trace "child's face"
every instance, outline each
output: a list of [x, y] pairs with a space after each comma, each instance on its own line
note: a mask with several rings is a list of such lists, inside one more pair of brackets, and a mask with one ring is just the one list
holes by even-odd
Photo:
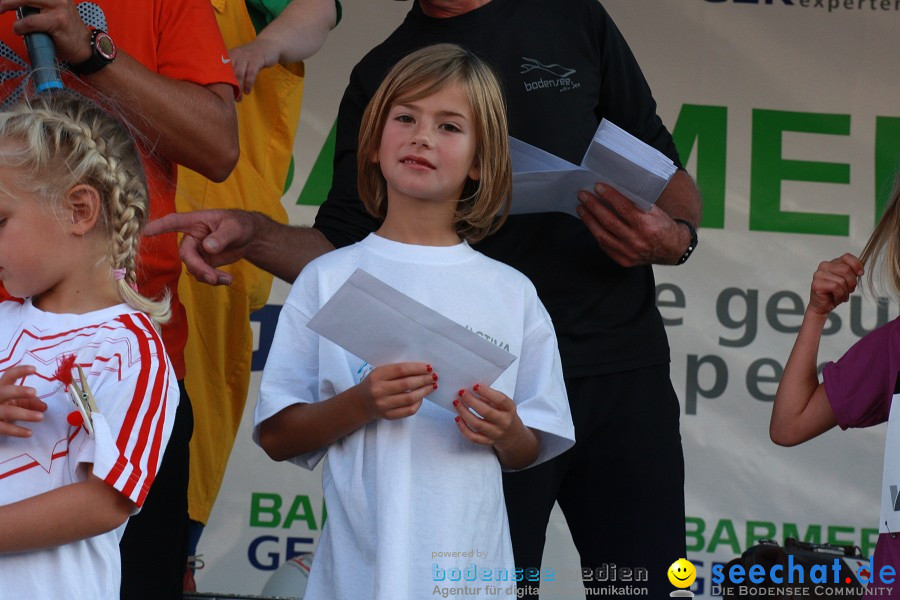
[[54, 288], [64, 278], [68, 263], [67, 255], [69, 251], [68, 235], [59, 216], [37, 194], [22, 190], [13, 171], [0, 167], [0, 280], [11, 295], [22, 298], [41, 294]]
[[396, 103], [390, 109], [382, 134], [377, 160], [387, 183], [388, 199], [403, 197], [433, 202], [453, 202], [454, 207], [460, 197], [467, 178], [479, 179], [479, 170], [475, 164], [476, 140], [475, 124], [470, 103], [461, 87], [456, 84], [448, 84], [432, 95], [413, 101]]

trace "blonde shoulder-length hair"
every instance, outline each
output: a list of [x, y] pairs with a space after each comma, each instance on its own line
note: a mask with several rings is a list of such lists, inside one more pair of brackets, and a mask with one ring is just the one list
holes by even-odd
[[874, 295], [876, 291], [876, 281], [880, 282], [885, 281], [879, 276], [883, 272], [886, 278], [886, 282], [893, 292], [900, 297], [900, 171], [895, 176], [892, 192], [881, 218], [870, 236], [860, 256], [860, 260], [866, 265], [868, 288]]
[[361, 124], [358, 142], [358, 188], [364, 206], [375, 217], [383, 220], [387, 211], [387, 185], [380, 167], [372, 158], [377, 155], [386, 121], [391, 107], [399, 102], [410, 102], [432, 95], [450, 84], [459, 85], [471, 103], [476, 137], [475, 164], [480, 168], [479, 180], [467, 179], [456, 210], [455, 225], [459, 236], [470, 242], [479, 241], [500, 227], [508, 215], [512, 183], [512, 172], [509, 155], [507, 115], [503, 93], [497, 77], [487, 64], [470, 52], [454, 44], [439, 44], [420, 49], [401, 59], [390, 71], [379, 87], [366, 109]]

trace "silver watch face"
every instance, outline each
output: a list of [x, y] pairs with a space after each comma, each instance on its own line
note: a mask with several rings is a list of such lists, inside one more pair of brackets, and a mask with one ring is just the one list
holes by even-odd
[[112, 61], [116, 55], [116, 48], [115, 44], [110, 36], [103, 32], [101, 32], [96, 35], [94, 42], [96, 50], [103, 58]]

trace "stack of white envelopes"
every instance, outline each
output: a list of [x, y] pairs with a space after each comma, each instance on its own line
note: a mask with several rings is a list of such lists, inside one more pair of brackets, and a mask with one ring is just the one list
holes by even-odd
[[513, 198], [511, 214], [521, 214], [547, 212], [564, 212], [576, 216], [577, 194], [579, 190], [592, 190], [595, 183], [600, 182], [614, 188], [644, 210], [649, 210], [677, 169], [668, 157], [607, 120], [603, 118], [579, 166], [513, 137], [509, 139], [513, 170]]

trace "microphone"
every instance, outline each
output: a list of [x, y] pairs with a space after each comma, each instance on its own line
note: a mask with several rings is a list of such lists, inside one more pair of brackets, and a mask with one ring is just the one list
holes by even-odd
[[[56, 61], [55, 54], [55, 46], [51, 37], [43, 32], [33, 32], [24, 35], [25, 43], [32, 69], [32, 75], [37, 93], [42, 93], [49, 90], [64, 88]], [[20, 19], [30, 15], [39, 13], [39, 9], [31, 6], [22, 6], [17, 9], [17, 15]]]

